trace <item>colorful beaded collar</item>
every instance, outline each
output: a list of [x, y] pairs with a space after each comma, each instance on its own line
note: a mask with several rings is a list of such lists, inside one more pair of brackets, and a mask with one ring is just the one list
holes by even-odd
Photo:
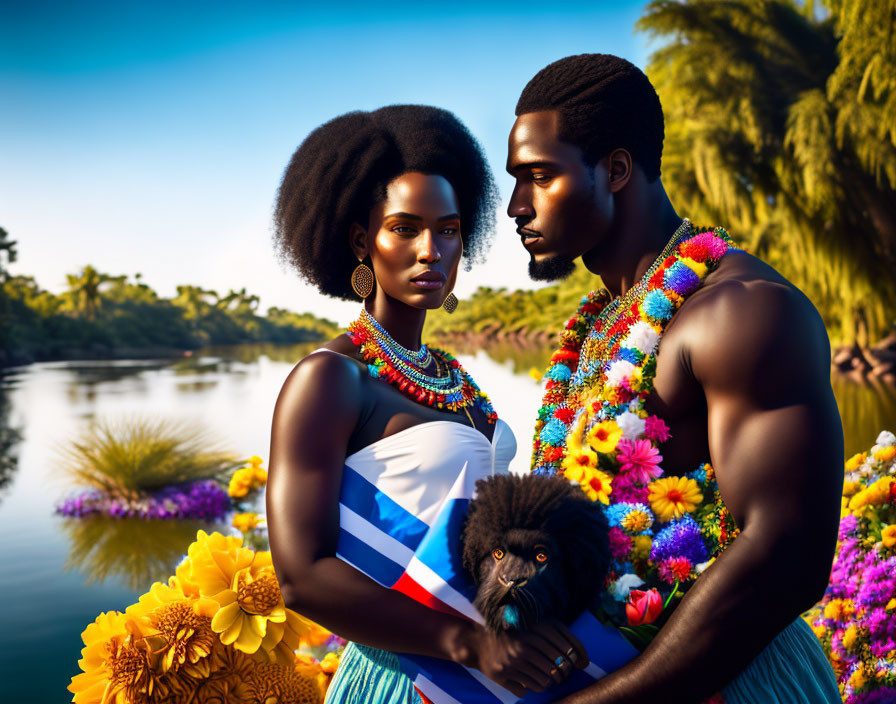
[[532, 471], [541, 474], [554, 474], [560, 471], [567, 449], [567, 439], [574, 422], [582, 424], [576, 435], [583, 432], [588, 421], [614, 419], [639, 425], [644, 423], [643, 402], [651, 391], [656, 368], [656, 348], [666, 325], [688, 295], [694, 292], [708, 273], [714, 270], [733, 243], [723, 228], [696, 234], [686, 219], [664, 251], [630, 292], [611, 303], [607, 291], [592, 292], [584, 298], [578, 311], [568, 322], [545, 375], [548, 381], [536, 422], [533, 444]]
[[[470, 375], [450, 353], [433, 347], [422, 346], [419, 352], [408, 350], [395, 341], [388, 333], [366, 310], [362, 310], [361, 316], [348, 327], [347, 335], [358, 348], [371, 376], [390, 384], [415, 402], [435, 408], [456, 412], [465, 411], [474, 425], [468, 411], [469, 407], [478, 407], [490, 424], [496, 422], [497, 416], [486, 394], [482, 392]], [[436, 375], [429, 374], [426, 369], [431, 364], [435, 366]]]

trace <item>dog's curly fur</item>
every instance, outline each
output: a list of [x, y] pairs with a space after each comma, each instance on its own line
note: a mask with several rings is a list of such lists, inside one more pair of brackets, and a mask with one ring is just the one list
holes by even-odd
[[[499, 475], [477, 481], [477, 495], [469, 507], [462, 535], [464, 567], [477, 586], [475, 605], [493, 630], [527, 630], [543, 619], [556, 618], [568, 624], [595, 600], [605, 580], [610, 560], [607, 520], [601, 507], [589, 499], [580, 488], [561, 477]], [[535, 558], [539, 551], [548, 557], [543, 564]], [[493, 554], [497, 547], [504, 552], [499, 560]]]

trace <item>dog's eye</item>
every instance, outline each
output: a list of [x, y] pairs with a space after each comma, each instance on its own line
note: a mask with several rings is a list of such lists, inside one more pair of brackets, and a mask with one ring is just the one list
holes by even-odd
[[504, 556], [504, 552], [501, 548], [497, 548], [493, 551], [493, 555], [496, 560], [501, 560]]
[[548, 558], [548, 557], [547, 553], [543, 551], [539, 551], [536, 555], [535, 557], [537, 562], [542, 563], [543, 563], [547, 562]]

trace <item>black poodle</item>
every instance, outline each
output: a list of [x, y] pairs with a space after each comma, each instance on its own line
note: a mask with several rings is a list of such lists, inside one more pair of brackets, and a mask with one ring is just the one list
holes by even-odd
[[562, 477], [500, 475], [477, 481], [477, 495], [469, 507], [462, 535], [464, 567], [478, 588], [474, 604], [493, 630], [527, 630], [543, 619], [556, 618], [568, 624], [595, 601], [604, 583], [610, 563], [607, 519], [599, 504], [591, 501], [580, 488]]

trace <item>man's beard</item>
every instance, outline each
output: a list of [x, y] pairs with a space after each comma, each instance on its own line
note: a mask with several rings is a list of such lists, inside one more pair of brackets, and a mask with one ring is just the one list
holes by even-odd
[[575, 269], [574, 258], [564, 255], [558, 255], [537, 262], [534, 257], [530, 259], [528, 271], [531, 279], [538, 281], [555, 281], [564, 279], [571, 275]]

